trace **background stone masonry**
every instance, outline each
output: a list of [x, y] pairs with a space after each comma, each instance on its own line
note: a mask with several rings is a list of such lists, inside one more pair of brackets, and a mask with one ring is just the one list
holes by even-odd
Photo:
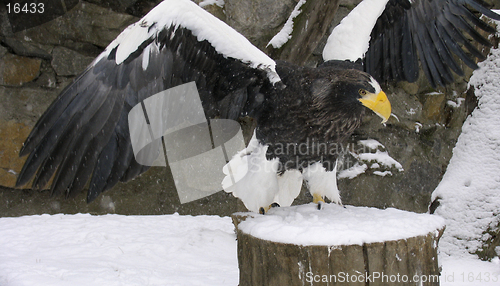
[[[154, 168], [127, 184], [119, 184], [90, 204], [85, 203], [86, 194], [81, 194], [75, 198], [51, 197], [50, 192], [25, 189], [14, 189], [16, 175], [21, 169], [24, 159], [17, 157], [22, 144], [37, 120], [62, 89], [74, 79], [123, 29], [143, 16], [160, 1], [156, 0], [65, 0], [60, 0], [66, 10], [53, 15], [44, 14], [44, 19], [55, 18], [48, 22], [23, 30], [7, 16], [6, 6], [0, 5], [0, 216], [13, 216], [46, 213], [78, 213], [163, 214], [176, 212], [195, 215], [202, 214], [228, 215], [245, 209], [235, 198], [223, 192], [186, 204], [180, 205], [168, 168]], [[367, 116], [363, 125], [352, 138], [351, 145], [355, 151], [362, 147], [356, 144], [359, 139], [375, 139], [384, 145], [389, 155], [401, 164], [404, 170], [384, 169], [392, 174], [384, 177], [373, 174], [376, 165], [366, 162], [369, 170], [353, 179], [340, 179], [339, 186], [344, 204], [372, 206], [384, 208], [393, 207], [418, 212], [426, 212], [430, 203], [430, 197], [445, 171], [463, 122], [477, 104], [473, 91], [466, 91], [471, 70], [465, 68], [467, 77], [457, 77], [455, 83], [445, 89], [433, 90], [423, 77], [415, 84], [402, 83], [384, 86], [393, 107], [394, 116], [384, 127], [376, 116]], [[340, 7], [335, 11], [336, 1], [326, 0], [307, 1], [297, 19], [291, 40], [280, 49], [266, 48], [267, 43], [282, 27], [298, 0], [225, 0], [225, 6], [209, 5], [204, 8], [226, 22], [275, 59], [285, 59], [296, 63], [314, 66], [321, 62], [321, 50], [331, 29], [357, 4], [356, 0], [341, 0]], [[356, 160], [350, 155], [345, 155], [344, 169], [352, 166]], [[310, 195], [303, 191], [296, 202], [305, 203], [311, 200]], [[22, 24], [28, 25], [31, 19], [24, 19]]]

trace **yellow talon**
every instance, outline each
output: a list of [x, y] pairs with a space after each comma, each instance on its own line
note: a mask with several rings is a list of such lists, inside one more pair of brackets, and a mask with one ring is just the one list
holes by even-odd
[[325, 203], [325, 202], [322, 196], [318, 194], [313, 194], [313, 203], [319, 204], [320, 202]]

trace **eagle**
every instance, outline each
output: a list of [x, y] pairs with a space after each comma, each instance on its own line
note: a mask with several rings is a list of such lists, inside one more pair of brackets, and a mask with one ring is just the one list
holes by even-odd
[[15, 184], [21, 186], [31, 182], [33, 189], [42, 189], [52, 180], [50, 187], [53, 194], [75, 195], [87, 189], [87, 202], [91, 202], [120, 181], [127, 182], [149, 169], [136, 161], [130, 136], [128, 116], [132, 108], [157, 93], [191, 82], [196, 84], [206, 118], [222, 118], [234, 120], [247, 116], [254, 118], [257, 126], [247, 147], [233, 155], [221, 171], [227, 176], [221, 181], [222, 189], [241, 199], [249, 210], [264, 213], [273, 205], [289, 206], [298, 194], [304, 180], [315, 202], [320, 206], [326, 199], [341, 204], [336, 178], [338, 153], [332, 150], [346, 140], [360, 124], [365, 113], [374, 111], [385, 123], [391, 115], [391, 105], [379, 83], [402, 81], [415, 82], [421, 69], [432, 86], [443, 86], [453, 81], [453, 73], [463, 75], [459, 61], [476, 70], [476, 60], [485, 56], [471, 43], [471, 39], [489, 48], [492, 44], [477, 31], [482, 30], [491, 34], [496, 31], [480, 18], [480, 14], [499, 21], [500, 15], [493, 12], [480, 0], [363, 0], [332, 32], [323, 51], [324, 62], [315, 68], [295, 65], [284, 61], [275, 61], [250, 43], [245, 37], [189, 0], [164, 0], [140, 20], [127, 28], [70, 84], [59, 95], [37, 122], [20, 151], [20, 156], [28, 156]]

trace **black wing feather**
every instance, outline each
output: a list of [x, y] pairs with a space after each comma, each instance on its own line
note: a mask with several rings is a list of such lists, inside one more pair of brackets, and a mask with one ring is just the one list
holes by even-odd
[[[109, 110], [109, 117], [104, 119], [103, 116], [99, 116], [97, 120], [102, 120], [106, 123], [102, 127], [96, 130], [99, 134], [91, 134], [92, 139], [87, 143], [88, 138], [83, 139], [74, 146], [79, 150], [84, 150], [84, 151], [76, 155], [74, 161], [65, 163], [72, 167], [76, 167], [75, 171], [71, 172], [71, 176], [64, 177], [66, 180], [66, 187], [70, 190], [68, 194], [70, 196], [74, 196], [83, 190], [92, 173], [92, 169], [96, 164], [99, 154], [102, 150], [102, 146], [106, 145], [113, 133], [116, 123], [122, 109], [123, 104], [123, 100], [115, 100], [114, 104], [111, 110]], [[64, 165], [59, 169], [61, 170], [65, 169]], [[80, 163], [79, 160], [79, 156], [81, 156]], [[96, 127], [96, 124], [91, 127]], [[89, 133], [94, 132], [89, 130]], [[62, 186], [62, 183], [57, 185]], [[65, 189], [63, 186], [61, 190]]]
[[[64, 158], [57, 170], [55, 178], [51, 190], [56, 195], [61, 193], [67, 189], [73, 180], [82, 159], [85, 148], [94, 137], [100, 135], [99, 132], [103, 127], [108, 119], [110, 113], [117, 99], [111, 94], [110, 96], [106, 96], [106, 100], [102, 104], [100, 109], [87, 121], [83, 121], [75, 126], [72, 133], [77, 136], [68, 136], [67, 146]], [[52, 152], [60, 152], [57, 149]]]
[[[479, 18], [470, 8], [495, 20], [500, 20], [500, 16], [486, 7], [486, 3], [481, 0], [417, 0], [413, 1], [403, 0], [389, 0], [382, 15], [378, 19], [372, 31], [369, 47], [364, 59], [365, 70], [380, 81], [403, 80], [414, 82], [418, 77], [418, 72], [421, 67], [432, 86], [443, 86], [453, 81], [453, 72], [459, 75], [463, 75], [463, 70], [455, 59], [455, 55], [468, 66], [472, 68], [477, 68], [475, 59], [484, 59], [484, 55], [465, 37], [464, 33], [468, 34], [473, 40], [486, 47], [491, 47], [491, 42], [478, 32], [478, 28], [490, 34], [495, 32], [495, 29]], [[421, 66], [417, 65], [420, 58]], [[463, 50], [469, 51], [470, 55]]]
[[402, 40], [401, 44], [402, 56], [402, 60], [401, 64], [402, 74], [401, 79], [404, 79], [410, 82], [415, 82], [418, 78], [418, 74], [419, 68], [418, 57], [416, 47], [413, 43], [414, 43], [414, 36], [411, 32], [408, 20], [408, 15], [403, 13], [402, 26]]
[[[125, 163], [122, 162], [118, 163], [120, 161], [126, 158], [123, 157], [119, 158], [118, 153], [120, 152], [118, 144], [119, 140], [115, 134], [108, 142], [99, 155], [95, 169], [93, 171], [91, 179], [89, 186], [89, 190], [87, 194], [87, 201], [93, 201], [101, 192], [106, 190], [106, 183], [112, 179], [111, 174], [114, 169], [116, 171], [114, 167], [116, 165], [120, 166], [129, 165], [129, 160]], [[118, 171], [123, 174], [124, 170]], [[115, 180], [113, 185], [119, 181]], [[91, 170], [91, 168], [87, 168], [87, 170]]]
[[[128, 123], [128, 113], [134, 106], [150, 96], [169, 88], [192, 81], [196, 82], [205, 112], [210, 117], [236, 118], [258, 107], [252, 97], [258, 92], [260, 86], [269, 84], [267, 73], [261, 69], [250, 68], [248, 64], [219, 54], [207, 40], [200, 41], [186, 28], [172, 26], [163, 29], [145, 41], [118, 66], [115, 61], [116, 47], [89, 67], [71, 84], [67, 87], [42, 116], [27, 139], [21, 151], [21, 155], [29, 155], [17, 180], [17, 186], [25, 184], [34, 176], [33, 188], [42, 188], [53, 178], [51, 189], [54, 194], [65, 193], [71, 196], [78, 194], [88, 185], [87, 201], [92, 201], [102, 192], [112, 187], [119, 181], [129, 181], [145, 171], [150, 167], [140, 165], [135, 161], [129, 136]], [[149, 51], [149, 65], [143, 69], [143, 55]], [[152, 23], [150, 29], [156, 24]]]

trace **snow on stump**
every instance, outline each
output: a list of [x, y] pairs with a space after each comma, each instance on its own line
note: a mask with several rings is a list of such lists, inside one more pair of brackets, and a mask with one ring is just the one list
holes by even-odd
[[440, 272], [437, 259], [437, 249], [438, 241], [444, 230], [444, 219], [438, 216], [426, 214], [418, 214], [391, 208], [384, 210], [374, 208], [346, 206], [345, 208], [334, 204], [324, 204], [321, 210], [317, 210], [317, 204], [312, 204], [272, 209], [265, 215], [250, 213], [237, 213], [233, 215], [233, 222], [236, 226], [238, 245], [238, 259], [240, 275], [239, 286], [254, 285], [421, 285], [439, 285]]

